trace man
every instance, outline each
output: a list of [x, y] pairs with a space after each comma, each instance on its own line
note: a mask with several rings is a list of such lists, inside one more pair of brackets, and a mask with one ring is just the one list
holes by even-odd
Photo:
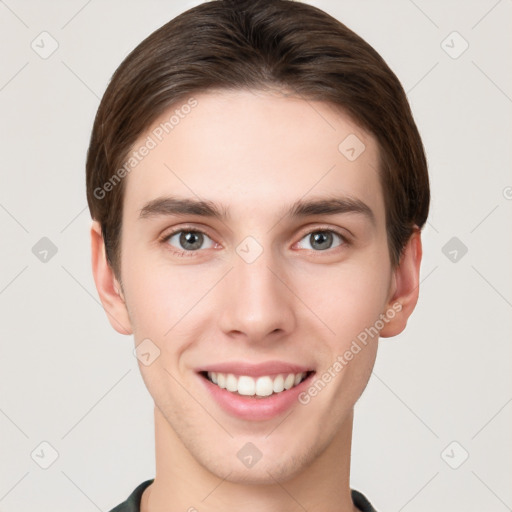
[[87, 194], [93, 222], [91, 232], [93, 272], [97, 290], [112, 326], [120, 333], [133, 334], [142, 375], [155, 404], [156, 477], [141, 483], [115, 511], [292, 511], [374, 511], [369, 501], [349, 484], [353, 410], [372, 373], [379, 338], [400, 334], [417, 302], [421, 256], [421, 231], [429, 211], [429, 181], [423, 147], [401, 84], [376, 51], [337, 20], [315, 7], [286, 0], [213, 0], [186, 11], [149, 36], [123, 62], [113, 76], [96, 114], [87, 160]]

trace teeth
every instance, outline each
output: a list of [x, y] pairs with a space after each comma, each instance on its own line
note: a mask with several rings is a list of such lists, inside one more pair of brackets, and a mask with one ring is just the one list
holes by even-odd
[[284, 389], [284, 379], [283, 375], [279, 375], [274, 379], [273, 384], [273, 390], [275, 393], [282, 392]]
[[271, 378], [267, 376], [257, 378], [255, 389], [255, 394], [259, 396], [270, 396], [273, 392], [273, 382]]
[[236, 377], [232, 374], [228, 374], [226, 378], [226, 389], [229, 391], [233, 392], [237, 391], [237, 381]]
[[238, 377], [233, 374], [225, 374], [218, 372], [208, 372], [207, 375], [209, 380], [223, 389], [246, 396], [257, 396], [264, 397], [290, 389], [304, 380], [306, 372], [295, 374], [280, 374], [273, 378], [269, 376], [262, 376], [255, 379], [249, 376], [240, 376]]
[[256, 384], [253, 378], [248, 376], [241, 376], [238, 380], [237, 385], [237, 389], [232, 391], [238, 391], [242, 395], [251, 396], [255, 394]]
[[295, 375], [293, 374], [289, 374], [286, 378], [284, 382], [284, 388], [287, 390], [291, 388], [294, 384], [295, 379]]

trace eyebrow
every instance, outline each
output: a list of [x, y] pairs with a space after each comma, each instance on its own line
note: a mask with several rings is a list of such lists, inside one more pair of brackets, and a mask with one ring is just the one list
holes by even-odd
[[[183, 198], [171, 196], [157, 198], [148, 202], [140, 209], [139, 218], [144, 219], [159, 216], [171, 216], [194, 215], [222, 220], [226, 220], [230, 217], [229, 207], [206, 200], [198, 200], [190, 198]], [[282, 211], [280, 217], [295, 218], [302, 218], [317, 215], [329, 215], [353, 213], [364, 215], [374, 226], [376, 221], [375, 215], [369, 206], [359, 199], [348, 196], [342, 197], [331, 197], [308, 200], [298, 200]]]

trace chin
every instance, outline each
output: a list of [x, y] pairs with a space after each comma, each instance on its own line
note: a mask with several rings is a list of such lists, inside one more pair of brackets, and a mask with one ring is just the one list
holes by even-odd
[[[312, 446], [306, 453], [291, 454], [291, 447], [284, 442], [280, 444], [281, 450], [270, 449], [271, 455], [262, 448], [261, 457], [249, 467], [244, 464], [243, 459], [244, 451], [239, 457], [239, 446], [246, 446], [246, 441], [240, 443], [239, 439], [231, 440], [238, 447], [233, 450], [227, 447], [221, 449], [221, 453], [215, 455], [208, 452], [206, 460], [198, 454], [194, 454], [195, 458], [208, 471], [223, 480], [237, 484], [264, 485], [273, 485], [277, 482], [284, 482], [293, 478], [304, 470], [307, 466], [311, 464], [317, 454]], [[230, 453], [234, 455], [225, 455]]]
[[302, 468], [296, 465], [290, 460], [283, 461], [279, 463], [271, 461], [264, 464], [263, 458], [250, 468], [246, 468], [237, 460], [238, 464], [230, 464], [226, 462], [213, 468], [206, 468], [218, 477], [229, 482], [238, 484], [259, 485], [272, 485], [277, 483], [275, 481], [284, 482], [293, 478]]

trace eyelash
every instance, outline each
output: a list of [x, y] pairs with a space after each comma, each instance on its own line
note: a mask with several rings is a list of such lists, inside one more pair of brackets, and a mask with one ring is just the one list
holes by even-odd
[[[327, 227], [316, 227], [316, 228], [302, 234], [300, 240], [311, 234], [319, 232], [328, 232], [336, 234], [341, 239], [342, 243], [334, 249], [350, 246], [351, 242], [346, 235], [342, 234], [340, 231]], [[180, 232], [189, 232], [200, 233], [212, 239], [204, 230], [191, 226], [183, 226], [169, 233], [166, 233], [160, 240], [161, 243], [166, 245], [167, 248], [172, 247], [167, 243], [171, 237]], [[190, 251], [179, 250], [173, 247], [172, 249], [168, 249], [176, 256], [181, 257], [192, 257], [202, 250]], [[328, 249], [324, 251], [312, 251], [316, 253], [322, 253], [332, 251], [333, 249]]]

